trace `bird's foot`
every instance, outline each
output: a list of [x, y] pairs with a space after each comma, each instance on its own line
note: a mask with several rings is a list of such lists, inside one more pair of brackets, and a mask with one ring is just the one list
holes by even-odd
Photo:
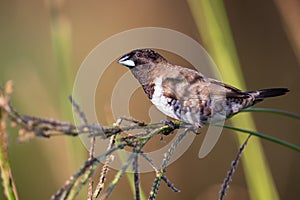
[[197, 135], [201, 133], [201, 131], [200, 131], [203, 126], [197, 123], [193, 124], [185, 124], [188, 129], [192, 132]]
[[179, 127], [179, 125], [175, 124], [173, 121], [169, 120], [161, 120], [160, 122], [166, 125], [167, 125], [174, 130], [174, 129], [178, 129]]
[[195, 125], [194, 123], [194, 133], [198, 135], [199, 134], [201, 133], [201, 129], [203, 126], [203, 124], [196, 123]]

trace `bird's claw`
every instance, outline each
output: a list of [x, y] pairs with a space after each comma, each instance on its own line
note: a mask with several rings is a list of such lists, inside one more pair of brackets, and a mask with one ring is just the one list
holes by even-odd
[[169, 120], [161, 120], [160, 122], [164, 124], [169, 126], [170, 128], [174, 129], [178, 128], [178, 124], [177, 126], [173, 121]]

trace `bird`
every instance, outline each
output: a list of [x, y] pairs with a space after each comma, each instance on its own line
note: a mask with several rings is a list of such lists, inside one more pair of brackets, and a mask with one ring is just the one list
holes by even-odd
[[157, 52], [151, 49], [135, 49], [119, 58], [118, 63], [129, 68], [134, 77], [138, 80], [147, 96], [157, 109], [166, 115], [172, 118], [192, 125], [195, 127], [200, 128], [207, 124], [230, 118], [244, 109], [264, 100], [266, 98], [280, 96], [290, 91], [286, 88], [272, 88], [250, 91], [243, 91], [237, 88], [214, 79], [210, 78], [195, 70], [172, 64], [165, 58]]

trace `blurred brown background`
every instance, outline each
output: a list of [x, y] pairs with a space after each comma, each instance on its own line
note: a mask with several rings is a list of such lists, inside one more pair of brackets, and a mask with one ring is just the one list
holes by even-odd
[[[150, 1], [55, 1], [2, 1], [0, 5], [0, 82], [2, 87], [7, 80], [13, 80], [15, 87], [12, 101], [19, 112], [36, 116], [48, 117], [71, 121], [70, 108], [67, 98], [72, 92], [72, 82], [81, 63], [91, 50], [102, 41], [115, 34], [132, 28], [152, 26], [170, 28], [188, 35], [201, 43], [201, 39], [199, 35], [188, 5], [185, 1], [160, 0]], [[300, 113], [299, 99], [300, 67], [293, 49], [295, 45], [287, 34], [282, 17], [274, 1], [225, 1], [225, 4], [248, 90], [271, 87], [288, 87], [291, 91], [288, 95], [261, 103], [258, 107], [270, 107]], [[9, 142], [10, 162], [20, 199], [48, 199], [64, 184], [65, 180], [77, 170], [86, 158], [86, 151], [77, 138], [56, 137], [49, 140], [37, 138], [21, 144], [17, 143], [16, 128], [11, 128]], [[186, 153], [178, 160], [167, 168], [167, 176], [182, 192], [174, 193], [162, 183], [157, 199], [216, 199], [222, 182], [238, 149], [231, 131], [224, 130], [219, 142], [209, 156], [201, 160], [197, 156], [204, 135], [199, 135]], [[281, 199], [294, 199], [299, 196], [298, 191], [300, 183], [300, 158], [299, 153], [270, 142], [263, 141], [266, 156]], [[300, 146], [299, 122], [288, 118], [257, 112], [254, 117], [258, 130], [293, 143]], [[231, 184], [227, 199], [249, 199], [241, 162]], [[66, 45], [63, 49], [68, 57], [63, 61], [58, 59], [53, 36], [56, 29], [66, 33]], [[111, 199], [134, 199], [125, 176], [112, 194]], [[142, 186], [147, 195], [154, 178], [154, 173], [142, 174]], [[121, 66], [115, 65], [112, 80], [126, 72]], [[110, 113], [98, 112], [99, 118], [107, 117]], [[61, 63], [70, 66], [64, 69], [59, 68]], [[4, 198], [1, 187], [0, 199]], [[99, 103], [98, 108], [106, 110]], [[110, 88], [109, 79], [105, 84]], [[101, 99], [101, 94], [97, 94], [97, 99]], [[135, 112], [139, 116], [145, 115]]]

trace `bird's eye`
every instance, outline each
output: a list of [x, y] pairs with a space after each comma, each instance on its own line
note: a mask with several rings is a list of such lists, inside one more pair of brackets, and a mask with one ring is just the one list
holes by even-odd
[[136, 55], [137, 57], [141, 57], [142, 55], [139, 51]]

